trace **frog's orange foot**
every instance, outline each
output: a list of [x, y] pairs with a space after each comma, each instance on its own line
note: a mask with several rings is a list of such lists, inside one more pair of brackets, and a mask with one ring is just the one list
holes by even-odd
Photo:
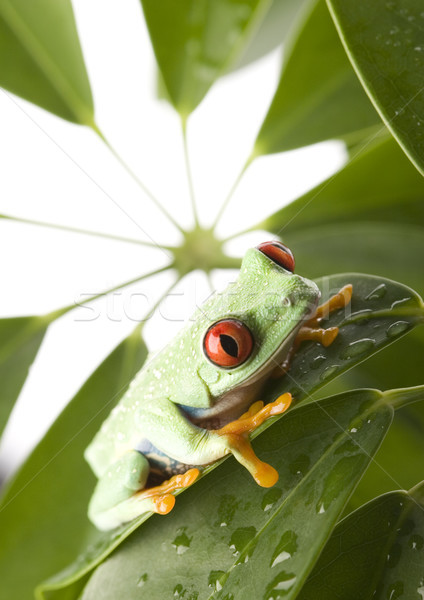
[[315, 341], [326, 347], [330, 346], [335, 340], [339, 332], [338, 327], [331, 327], [326, 329], [318, 327], [321, 321], [327, 317], [333, 312], [348, 305], [350, 303], [352, 295], [352, 284], [347, 284], [336, 294], [317, 308], [313, 316], [305, 322], [299, 330], [292, 346], [283, 364], [272, 371], [271, 377], [278, 378], [286, 374], [289, 369], [292, 360], [301, 343], [305, 341]]
[[229, 423], [215, 432], [221, 435], [232, 434], [239, 435], [252, 432], [260, 425], [269, 418], [276, 415], [281, 414], [287, 410], [291, 404], [292, 398], [291, 393], [285, 393], [277, 398], [275, 401], [264, 406], [262, 401], [255, 402], [246, 413], [245, 413], [238, 419]]
[[348, 305], [351, 300], [353, 288], [352, 284], [347, 284], [328, 300], [317, 308], [313, 316], [305, 324], [305, 326], [316, 327], [319, 323], [333, 312]]
[[308, 326], [302, 326], [296, 338], [296, 344], [299, 344], [304, 341], [315, 341], [320, 343], [325, 347], [329, 346], [333, 343], [337, 336], [339, 332], [339, 327], [333, 327], [326, 329], [319, 328], [315, 328]]
[[151, 510], [159, 514], [167, 514], [171, 511], [175, 504], [175, 497], [170, 492], [190, 486], [198, 477], [200, 473], [199, 469], [195, 468], [191, 468], [183, 474], [179, 474], [172, 477], [158, 486], [146, 489], [136, 493], [136, 497], [141, 500], [150, 499], [152, 504]]
[[259, 459], [256, 455], [252, 447], [248, 438], [248, 434], [253, 431], [266, 420], [273, 416], [284, 413], [289, 407], [292, 399], [291, 394], [285, 393], [275, 400], [275, 401], [264, 406], [263, 402], [259, 401], [254, 403], [240, 418], [228, 424], [215, 432], [226, 439], [227, 447], [234, 455], [238, 461], [248, 469], [258, 485], [265, 487], [271, 487], [278, 481], [278, 473], [273, 467]]

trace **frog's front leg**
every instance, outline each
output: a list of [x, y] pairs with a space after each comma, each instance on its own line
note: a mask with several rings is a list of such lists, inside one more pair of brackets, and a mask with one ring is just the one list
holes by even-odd
[[148, 511], [166, 514], [173, 508], [175, 501], [172, 491], [191, 485], [199, 475], [199, 470], [189, 466], [209, 464], [226, 455], [232, 453], [239, 462], [247, 468], [259, 485], [269, 487], [276, 483], [278, 475], [274, 468], [258, 459], [249, 443], [248, 434], [269, 418], [283, 412], [290, 406], [291, 394], [285, 394], [273, 402], [265, 406], [260, 402], [255, 404], [241, 417], [218, 430], [207, 430], [193, 425], [177, 405], [166, 399], [156, 399], [144, 404], [143, 408], [137, 416], [139, 429], [145, 433], [145, 437], [163, 454], [187, 466], [187, 472], [175, 476], [161, 485], [153, 488], [145, 488], [149, 470], [149, 463], [146, 457], [136, 450], [129, 451], [109, 467], [98, 483], [89, 506], [89, 517], [99, 529], [107, 530], [129, 521]]
[[352, 284], [347, 284], [328, 300], [317, 308], [313, 316], [306, 321], [299, 330], [292, 346], [283, 364], [275, 369], [272, 375], [274, 377], [279, 377], [285, 374], [289, 369], [293, 357], [300, 345], [304, 341], [315, 341], [320, 343], [325, 347], [330, 346], [336, 338], [339, 332], [339, 327], [331, 327], [326, 329], [319, 327], [323, 319], [327, 317], [333, 312], [348, 305], [350, 303], [352, 295]]

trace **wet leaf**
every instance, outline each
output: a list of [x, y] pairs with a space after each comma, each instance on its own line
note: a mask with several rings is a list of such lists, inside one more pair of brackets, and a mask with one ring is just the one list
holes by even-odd
[[353, 294], [350, 306], [346, 309], [341, 309], [331, 314], [328, 320], [323, 323], [323, 327], [339, 326], [339, 335], [333, 343], [326, 348], [316, 342], [305, 342], [294, 357], [289, 372], [282, 380], [270, 380], [265, 393], [267, 398], [275, 398], [277, 394], [287, 391], [291, 392], [296, 399], [303, 402], [311, 400], [310, 394], [353, 366], [361, 362], [409, 331], [416, 325], [423, 323], [423, 301], [412, 289], [384, 278], [359, 274], [342, 274], [316, 280], [322, 292], [324, 301], [347, 283], [351, 283], [353, 287]]
[[70, 0], [0, 0], [0, 86], [20, 96], [65, 119], [81, 124], [93, 125], [93, 101], [79, 41], [72, 6]]
[[[423, 472], [424, 440], [424, 402], [419, 402], [396, 411], [392, 425], [375, 458], [377, 462], [370, 465], [350, 500], [348, 506], [349, 512], [366, 502], [383, 493], [397, 489], [408, 489], [421, 479]], [[331, 384], [326, 387], [327, 395], [339, 391], [366, 386], [381, 389], [382, 387], [397, 388], [409, 385], [420, 385], [423, 381], [424, 329], [420, 326], [381, 353], [377, 354], [343, 375], [337, 382], [337, 388]]]
[[257, 225], [256, 229], [264, 229], [284, 237], [295, 232], [303, 232], [308, 228], [318, 228], [332, 224], [373, 221], [378, 222], [405, 223], [415, 225], [424, 225], [424, 180], [414, 168], [393, 139], [383, 139], [370, 144], [337, 173], [300, 198], [281, 209]]
[[[409, 288], [386, 279], [355, 274], [345, 274], [326, 278], [317, 282], [323, 292], [323, 301], [347, 283], [353, 283], [354, 293], [351, 310], [340, 310], [333, 314], [325, 326], [340, 325], [339, 337], [333, 345], [325, 349], [320, 344], [310, 342], [303, 344], [294, 358], [289, 373], [282, 379], [277, 379], [272, 382], [264, 394], [263, 398], [269, 401], [285, 391], [291, 391], [298, 403], [310, 401], [309, 393], [323, 386], [345, 370], [362, 361], [421, 322], [423, 318], [423, 301]], [[84, 577], [131, 534], [140, 524], [145, 522], [151, 515], [146, 513], [131, 523], [103, 536], [102, 542], [88, 547], [75, 562], [49, 581], [44, 588], [46, 598], [61, 598], [62, 589]], [[221, 461], [205, 469], [209, 472], [216, 468]], [[255, 432], [254, 437], [266, 427], [262, 426]], [[366, 343], [358, 348], [358, 342], [365, 339]], [[409, 298], [404, 304], [395, 302]], [[343, 355], [352, 348], [349, 356]]]
[[199, 2], [195, 0], [159, 0], [141, 0], [144, 13], [158, 64], [169, 96], [176, 109], [184, 119], [196, 108], [214, 82], [235, 62], [250, 38], [251, 32], [260, 23], [269, 3], [265, 0], [244, 0], [237, 2], [230, 0], [219, 0]]
[[30, 367], [36, 356], [48, 326], [52, 319], [48, 316], [30, 316], [4, 319], [0, 319], [0, 434], [5, 426], [11, 411], [17, 399], [28, 374]]
[[7, 590], [7, 600], [20, 600], [33, 597], [33, 589], [38, 582], [74, 558], [82, 547], [99, 539], [100, 534], [90, 526], [86, 514], [88, 501], [95, 483], [95, 479], [83, 457], [83, 452], [107, 414], [125, 390], [127, 385], [141, 366], [146, 356], [146, 350], [138, 328], [134, 333], [121, 343], [97, 369], [65, 409], [30, 456], [7, 489], [0, 506], [0, 575], [3, 590]]
[[421, 0], [376, 0], [372, 2], [362, 3], [355, 0], [327, 0], [347, 52], [367, 92], [386, 124], [416, 167], [424, 174], [424, 92], [422, 86], [422, 75], [424, 68], [424, 55], [423, 32], [424, 23], [423, 6]]
[[369, 100], [351, 66], [341, 43], [324, 0], [319, 0], [312, 8], [285, 58], [277, 90], [256, 141], [255, 148], [256, 155], [280, 152], [332, 138], [341, 138], [351, 141], [361, 139], [369, 129], [381, 124], [380, 118]]
[[82, 600], [122, 598], [129, 600], [143, 598], [187, 597], [201, 599], [247, 597], [247, 589], [253, 598], [279, 598], [277, 590], [284, 590], [284, 598], [295, 598], [333, 527], [347, 499], [380, 443], [391, 421], [392, 409], [382, 401], [380, 392], [359, 390], [292, 411], [272, 426], [264, 437], [257, 440], [255, 447], [259, 455], [278, 469], [281, 478], [274, 488], [264, 490], [253, 484], [248, 474], [233, 460], [228, 460], [220, 469], [201, 481], [177, 501], [178, 506], [167, 519], [153, 518], [141, 528], [110, 558], [95, 571], [81, 596]]
[[299, 600], [356, 600], [360, 598], [372, 598], [378, 600], [393, 600], [397, 598], [420, 599], [424, 592], [424, 483], [409, 492], [393, 492], [382, 496], [365, 505], [344, 519], [335, 529], [319, 560], [299, 596]]

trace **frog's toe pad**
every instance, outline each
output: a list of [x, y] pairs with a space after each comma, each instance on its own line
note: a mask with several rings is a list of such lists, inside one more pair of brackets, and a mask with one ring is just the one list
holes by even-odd
[[195, 468], [191, 468], [183, 474], [179, 474], [172, 477], [158, 486], [143, 490], [137, 494], [139, 500], [146, 500], [150, 501], [152, 507], [151, 510], [156, 513], [161, 514], [168, 514], [173, 508], [175, 504], [175, 497], [170, 492], [190, 486], [198, 477], [200, 473], [199, 469]]
[[279, 478], [278, 473], [275, 468], [268, 464], [263, 462], [262, 461], [260, 466], [253, 475], [256, 483], [262, 487], [267, 488], [271, 487], [276, 484]]
[[182, 474], [175, 476], [175, 489], [187, 487], [191, 485], [196, 481], [200, 474], [200, 470], [196, 468], [192, 468]]
[[154, 509], [153, 509], [155, 513], [163, 515], [168, 514], [173, 508], [175, 504], [175, 497], [171, 494], [167, 494], [161, 496], [159, 495], [152, 498]]

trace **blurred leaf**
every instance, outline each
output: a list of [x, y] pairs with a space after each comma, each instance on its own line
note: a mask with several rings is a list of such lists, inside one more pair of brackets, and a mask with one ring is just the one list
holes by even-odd
[[303, 232], [295, 232], [283, 237], [295, 255], [297, 272], [307, 277], [312, 278], [322, 275], [326, 272], [340, 272], [354, 270], [365, 273], [374, 274], [392, 278], [416, 289], [419, 293], [424, 294], [423, 260], [424, 252], [424, 227], [392, 223], [362, 222], [338, 223], [331, 225], [307, 229]]
[[316, 228], [333, 223], [351, 223], [357, 221], [365, 221], [406, 223], [414, 225], [424, 225], [424, 180], [416, 171], [392, 138], [371, 144], [334, 175], [300, 198], [275, 213], [257, 225], [255, 229], [264, 229], [283, 236], [308, 228]]
[[254, 29], [261, 20], [269, 4], [269, 0], [204, 0], [200, 2], [193, 0], [141, 0], [142, 5], [157, 61], [169, 96], [174, 106], [184, 119], [196, 108], [214, 82], [234, 63], [249, 40]]
[[146, 354], [145, 346], [140, 336], [140, 331], [137, 327], [133, 334], [121, 343], [97, 369], [58, 418], [46, 435], [30, 456], [6, 491], [0, 509], [0, 575], [2, 589], [7, 591], [8, 600], [22, 600], [33, 596], [33, 589], [38, 582], [74, 558], [82, 546], [99, 538], [100, 534], [89, 524], [86, 514], [88, 501], [96, 481], [83, 457], [83, 452], [107, 414], [122, 394], [144, 361]]
[[367, 92], [386, 124], [417, 168], [424, 174], [424, 95], [423, 84], [424, 58], [423, 28], [424, 24], [422, 0], [375, 0], [363, 3], [356, 0], [327, 0], [347, 52]]
[[0, 0], [0, 86], [20, 96], [65, 119], [81, 124], [93, 125], [93, 101], [79, 41], [72, 6], [70, 0]]
[[237, 62], [234, 68], [238, 68], [243, 67], [251, 63], [264, 56], [285, 42], [287, 36], [292, 34], [292, 28], [297, 22], [300, 16], [310, 1], [311, 0], [271, 0], [270, 6], [265, 15], [257, 30], [253, 35], [250, 42]]
[[360, 599], [393, 600], [400, 598], [411, 600], [418, 600], [424, 594], [424, 485], [422, 484], [409, 492], [394, 492], [375, 499], [344, 519], [336, 528], [302, 591], [298, 596], [299, 600], [356, 600]]
[[[231, 459], [211, 476], [201, 481], [179, 501], [179, 507], [166, 519], [156, 518], [137, 531], [116, 553], [96, 570], [82, 594], [82, 600], [124, 598], [128, 600], [139, 598], [242, 598], [277, 598], [279, 588], [288, 600], [295, 597], [316, 560], [348, 497], [384, 436], [392, 417], [391, 407], [381, 402], [381, 395], [378, 391], [360, 390], [292, 411], [269, 429], [268, 434], [255, 444], [259, 456], [276, 467], [280, 475], [280, 483], [267, 491], [253, 484], [249, 475]], [[353, 436], [350, 430], [359, 422], [365, 423]]]
[[[424, 312], [422, 301], [412, 290], [394, 282], [382, 278], [355, 274], [345, 274], [328, 277], [317, 282], [322, 291], [324, 300], [348, 283], [352, 283], [354, 292], [351, 309], [337, 311], [331, 315], [325, 326], [340, 326], [339, 338], [329, 348], [323, 348], [320, 344], [309, 342], [302, 345], [293, 360], [289, 373], [283, 379], [274, 379], [263, 393], [263, 400], [269, 400], [286, 391], [291, 391], [298, 403], [310, 401], [309, 393], [323, 386], [345, 370], [362, 361], [386, 345], [401, 336], [423, 320]], [[112, 532], [106, 533], [93, 544], [89, 545], [73, 564], [47, 582], [42, 589], [48, 591], [46, 598], [61, 598], [61, 589], [83, 577], [103, 560], [108, 554], [128, 537], [140, 524], [145, 522], [152, 515], [148, 513]], [[252, 438], [258, 435], [270, 424], [266, 423], [255, 431]], [[221, 464], [222, 460], [206, 468], [205, 472], [210, 472]], [[395, 304], [407, 298], [410, 300]]]
[[47, 329], [52, 319], [50, 316], [31, 316], [0, 319], [0, 422], [0, 435], [5, 425], [11, 411], [17, 399], [28, 374], [30, 367], [36, 356]]
[[338, 36], [324, 0], [319, 0], [312, 9], [285, 59], [278, 87], [255, 144], [255, 155], [280, 152], [332, 138], [364, 137], [364, 131], [381, 123], [378, 115], [366, 95], [351, 66]]

